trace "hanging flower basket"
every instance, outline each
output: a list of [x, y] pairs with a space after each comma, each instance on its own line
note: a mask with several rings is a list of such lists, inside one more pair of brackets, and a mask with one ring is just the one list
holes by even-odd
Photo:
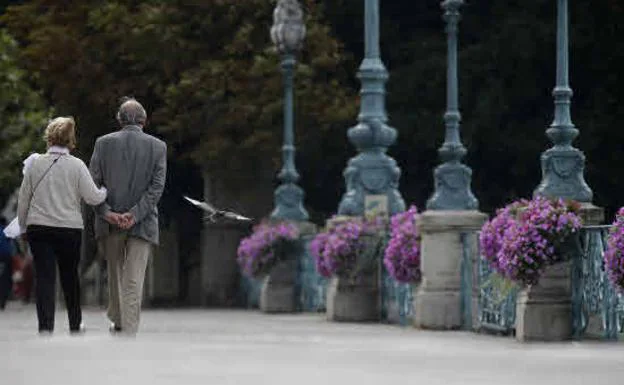
[[384, 254], [384, 265], [389, 275], [398, 282], [405, 283], [416, 283], [420, 281], [421, 277], [421, 259], [420, 249], [421, 239], [417, 224], [418, 212], [416, 206], [411, 206], [407, 211], [396, 214], [391, 218], [390, 225], [390, 238]]
[[619, 209], [607, 240], [607, 248], [604, 255], [605, 268], [611, 282], [619, 292], [624, 292], [624, 207]]
[[538, 281], [540, 276], [547, 267], [564, 260], [569, 253], [569, 246], [573, 234], [577, 233], [581, 226], [579, 214], [580, 207], [577, 202], [565, 201], [561, 199], [553, 200], [541, 197], [537, 197], [532, 200], [523, 200], [515, 202], [498, 211], [496, 217], [484, 224], [480, 237], [481, 250], [485, 259], [496, 272], [505, 278], [524, 286], [535, 285]]
[[512, 203], [501, 209], [497, 210], [496, 216], [484, 224], [481, 230], [479, 239], [481, 254], [490, 267], [499, 274], [503, 274], [503, 270], [500, 265], [499, 260], [499, 252], [502, 248], [505, 231], [509, 228], [515, 225], [520, 210], [528, 205], [529, 201], [524, 199]]
[[328, 278], [333, 276], [354, 278], [374, 267], [377, 262], [377, 258], [383, 249], [384, 241], [386, 232], [384, 222], [379, 218], [368, 220], [358, 217], [354, 217], [343, 220], [337, 221], [318, 234], [310, 243], [310, 251], [314, 258], [317, 270], [321, 275]]
[[294, 225], [286, 222], [276, 223], [264, 222], [254, 227], [252, 234], [241, 241], [237, 251], [237, 262], [243, 274], [249, 277], [255, 278], [259, 278], [269, 274], [274, 266], [281, 260], [283, 260], [296, 249], [300, 236], [298, 228]]

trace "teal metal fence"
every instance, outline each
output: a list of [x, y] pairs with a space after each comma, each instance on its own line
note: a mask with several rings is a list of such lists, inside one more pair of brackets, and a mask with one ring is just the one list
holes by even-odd
[[[515, 311], [517, 290], [503, 291], [497, 283], [495, 274], [481, 254], [478, 240], [479, 232], [462, 233], [461, 238], [463, 249], [462, 274], [462, 308], [464, 329], [470, 330], [476, 327], [482, 331], [506, 334], [513, 334], [515, 330]], [[477, 307], [477, 325], [473, 325], [473, 296], [477, 297], [476, 303]]]
[[[624, 294], [617, 291], [609, 281], [604, 265], [604, 256], [610, 226], [585, 226], [579, 234], [577, 245], [578, 252], [572, 263], [572, 293], [573, 331], [576, 338], [581, 339], [590, 335], [614, 341], [624, 335]], [[495, 284], [495, 274], [480, 253], [478, 242], [478, 233], [466, 233], [461, 236], [463, 251], [461, 289], [461, 303], [464, 328], [469, 330], [476, 326], [483, 331], [511, 334], [515, 333], [516, 305], [517, 290], [501, 291], [500, 285]], [[300, 310], [308, 312], [325, 312], [327, 280], [316, 272], [314, 260], [307, 247], [312, 237], [304, 238], [304, 252], [300, 253], [297, 275], [297, 286]], [[411, 324], [414, 314], [412, 290], [414, 285], [398, 283], [386, 271], [380, 258], [380, 278], [382, 319], [404, 325]], [[247, 308], [258, 308], [262, 280], [241, 277], [242, 301]], [[473, 313], [476, 309], [477, 325], [473, 325]], [[476, 301], [477, 309], [473, 308]]]
[[381, 271], [381, 316], [382, 320], [393, 323], [397, 323], [404, 326], [411, 324], [414, 314], [412, 290], [414, 286], [408, 283], [401, 283], [392, 278], [384, 267], [382, 262]]
[[300, 309], [305, 312], [323, 312], [326, 308], [326, 291], [328, 280], [319, 274], [316, 269], [314, 258], [311, 254], [309, 248], [309, 244], [315, 236], [311, 235], [303, 238], [304, 244], [303, 251], [300, 255], [298, 263], [297, 288]]
[[575, 338], [580, 339], [589, 335], [610, 340], [617, 340], [624, 331], [624, 296], [616, 290], [609, 280], [604, 264], [604, 258], [610, 226], [586, 226], [581, 231], [578, 240], [579, 257], [574, 259], [572, 267], [573, 291], [572, 295], [573, 315], [573, 330]]
[[240, 281], [239, 294], [241, 298], [240, 302], [241, 302], [243, 306], [249, 309], [254, 308], [258, 308], [259, 306], [260, 293], [262, 284], [262, 279], [255, 279], [242, 275]]
[[473, 312], [474, 276], [473, 250], [474, 250], [471, 240], [471, 233], [463, 233], [459, 235], [462, 248], [461, 277], [461, 302], [462, 328], [465, 330], [472, 330], [473, 326]]
[[479, 298], [478, 302], [479, 310], [479, 326], [480, 330], [505, 334], [511, 334], [515, 333], [516, 304], [517, 290], [513, 289], [509, 293], [501, 292], [494, 282], [494, 273], [486, 261], [480, 256], [478, 269], [479, 275]]
[[[579, 233], [577, 245], [577, 255], [573, 258], [572, 269], [572, 295], [573, 329], [575, 338], [580, 339], [590, 336], [611, 340], [620, 339], [624, 332], [624, 294], [617, 291], [609, 281], [604, 265], [604, 258], [610, 226], [585, 226]], [[465, 325], [470, 327], [471, 296], [475, 283], [478, 291], [478, 321], [480, 330], [513, 335], [515, 328], [517, 290], [501, 291], [500, 286], [496, 284], [495, 274], [478, 251], [477, 282], [473, 282], [471, 271], [473, 261], [469, 236], [463, 234], [464, 255], [462, 271], [462, 306]]]

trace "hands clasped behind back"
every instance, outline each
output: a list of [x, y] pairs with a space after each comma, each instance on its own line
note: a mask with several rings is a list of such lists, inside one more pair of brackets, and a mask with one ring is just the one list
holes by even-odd
[[104, 219], [110, 224], [118, 227], [124, 230], [127, 230], [134, 226], [136, 222], [136, 220], [133, 214], [129, 212], [123, 213], [123, 214], [110, 211], [104, 215]]

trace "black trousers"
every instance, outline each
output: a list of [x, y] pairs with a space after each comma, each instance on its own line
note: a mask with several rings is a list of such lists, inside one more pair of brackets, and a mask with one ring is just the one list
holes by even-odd
[[32, 225], [27, 227], [27, 235], [34, 262], [36, 286], [36, 302], [39, 331], [52, 331], [54, 327], [55, 305], [56, 266], [58, 265], [59, 273], [68, 315], [70, 331], [79, 331], [82, 320], [80, 286], [78, 270], [81, 246], [81, 229], [75, 229]]
[[7, 301], [11, 295], [12, 289], [12, 260], [10, 256], [0, 256], [0, 309], [4, 309]]

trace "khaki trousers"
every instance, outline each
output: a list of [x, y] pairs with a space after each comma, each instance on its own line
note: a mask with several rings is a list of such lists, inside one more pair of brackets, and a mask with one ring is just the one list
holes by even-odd
[[114, 233], [103, 239], [104, 254], [107, 261], [108, 277], [109, 301], [107, 316], [115, 325], [120, 326], [125, 333], [135, 334], [138, 330], [143, 292], [143, 287], [146, 269], [152, 247], [148, 241], [138, 238], [129, 236], [126, 232], [121, 233]]

